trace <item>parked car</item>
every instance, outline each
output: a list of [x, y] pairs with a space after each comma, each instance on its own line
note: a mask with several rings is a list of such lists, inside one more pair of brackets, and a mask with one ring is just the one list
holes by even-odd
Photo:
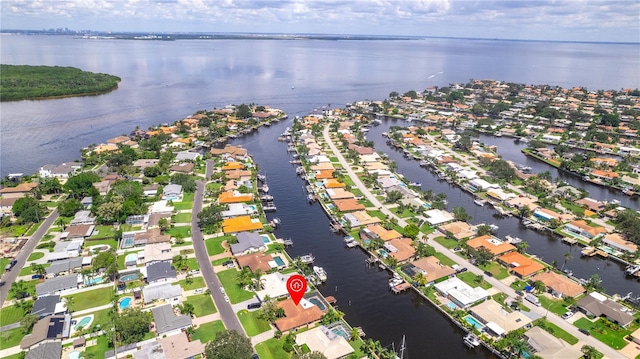
[[259, 302], [255, 302], [257, 303], [251, 303], [247, 305], [247, 309], [257, 309], [261, 307], [261, 303]]
[[562, 318], [566, 320], [567, 319], [571, 318], [574, 314], [574, 312], [570, 311], [568, 311], [562, 315]]
[[590, 332], [588, 330], [581, 328], [577, 329], [580, 330], [578, 331], [588, 336], [590, 335]]
[[226, 261], [222, 264], [224, 267], [231, 268], [235, 267], [235, 265], [233, 261], [229, 260], [230, 261]]
[[220, 286], [219, 288], [221, 293], [225, 294], [225, 290], [224, 287]]
[[468, 268], [464, 267], [462, 267], [458, 269], [457, 272], [458, 273], [462, 273], [468, 271]]
[[40, 274], [35, 274], [31, 276], [31, 279], [40, 279], [44, 278], [44, 276]]
[[525, 299], [530, 302], [539, 307], [541, 306], [541, 304], [539, 300], [535, 295], [531, 293], [527, 293], [525, 296]]

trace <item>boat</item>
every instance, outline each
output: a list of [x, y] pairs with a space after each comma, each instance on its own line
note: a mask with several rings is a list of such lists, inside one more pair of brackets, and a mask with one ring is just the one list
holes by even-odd
[[307, 197], [309, 202], [315, 202], [317, 199], [315, 195], [313, 194], [308, 194], [308, 196]]
[[273, 212], [277, 211], [277, 208], [273, 202], [266, 202], [263, 206], [263, 211], [266, 212]]
[[275, 216], [272, 220], [272, 223], [276, 225], [276, 226], [280, 224], [281, 224], [281, 222], [280, 218], [276, 217]]
[[269, 188], [267, 184], [266, 183], [264, 184], [259, 189], [259, 190], [265, 193], [268, 193], [269, 192]]
[[410, 182], [408, 185], [410, 186], [421, 187], [421, 183], [419, 182]]
[[300, 175], [305, 173], [305, 171], [304, 167], [300, 166], [296, 168], [296, 174]]
[[470, 348], [475, 348], [479, 346], [480, 344], [478, 337], [474, 334], [473, 333], [469, 333], [463, 337], [463, 341], [465, 345]]
[[257, 176], [257, 180], [263, 182], [267, 181], [266, 180], [266, 175], [262, 174], [258, 174]]
[[372, 125], [378, 125], [382, 124], [382, 121], [379, 119], [375, 119], [373, 120], [372, 121]]
[[393, 277], [389, 279], [389, 287], [392, 288], [401, 284], [405, 281], [395, 273]]
[[273, 200], [274, 199], [272, 195], [264, 195], [260, 196], [261, 201], [264, 202], [268, 202]]
[[640, 265], [630, 265], [626, 267], [625, 272], [626, 275], [633, 275], [639, 271], [640, 271]]
[[488, 226], [491, 230], [492, 232], [496, 232], [499, 228], [500, 227], [494, 224], [489, 224]]
[[509, 235], [506, 235], [505, 238], [507, 239], [508, 243], [513, 244], [521, 243], [522, 241], [523, 240], [518, 237], [514, 237]]
[[346, 236], [344, 239], [345, 245], [350, 248], [357, 246], [357, 243], [354, 238], [350, 236]]
[[314, 265], [313, 270], [315, 274], [320, 280], [321, 282], [325, 282], [327, 279], [327, 274], [325, 270], [321, 267], [317, 266], [315, 266]]
[[474, 202], [476, 205], [483, 206], [485, 205], [487, 201], [486, 200], [478, 199], [474, 199]]
[[300, 261], [304, 264], [311, 264], [314, 262], [315, 258], [310, 252], [308, 255], [304, 255], [300, 257]]

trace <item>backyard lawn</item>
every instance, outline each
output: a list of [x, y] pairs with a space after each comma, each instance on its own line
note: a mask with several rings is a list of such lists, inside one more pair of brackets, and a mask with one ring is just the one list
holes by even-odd
[[84, 292], [74, 293], [76, 294], [64, 296], [66, 298], [73, 297], [73, 303], [72, 307], [73, 311], [78, 311], [100, 306], [111, 303], [113, 298], [113, 292], [114, 288], [110, 287], [104, 287], [106, 288], [101, 288]]
[[237, 278], [239, 272], [235, 269], [230, 269], [228, 270], [222, 271], [217, 274], [229, 298], [231, 303], [234, 304], [248, 300], [254, 297], [254, 293], [246, 290], [240, 287], [238, 283]]
[[479, 266], [479, 268], [483, 269], [485, 271], [492, 273], [493, 277], [499, 280], [503, 279], [508, 277], [508, 270], [504, 267], [494, 262], [488, 262], [487, 264]]
[[0, 332], [0, 350], [10, 348], [19, 345], [24, 335], [21, 328], [20, 327], [2, 332]]
[[187, 302], [192, 304], [194, 307], [194, 313], [196, 317], [201, 317], [207, 315], [216, 313], [216, 309], [210, 295], [206, 294], [196, 295], [187, 297]]
[[192, 340], [200, 340], [204, 344], [210, 341], [215, 339], [217, 333], [225, 331], [225, 327], [221, 320], [217, 320], [213, 322], [204, 323], [198, 326], [195, 330], [192, 336]]
[[105, 356], [105, 352], [109, 350], [109, 341], [106, 335], [102, 335], [102, 336], [97, 337], [97, 344], [93, 346], [90, 346], [86, 347], [85, 353], [89, 354], [93, 354], [93, 357], [98, 358], [104, 358]]
[[0, 310], [0, 327], [9, 324], [16, 323], [20, 321], [24, 315], [28, 313], [26, 309], [30, 308], [20, 307], [16, 305], [10, 305], [12, 306], [7, 306], [1, 309]]
[[85, 247], [87, 247], [99, 245], [108, 245], [115, 250], [118, 248], [118, 241], [114, 239], [98, 240], [93, 240], [89, 239], [85, 241]]
[[478, 278], [476, 274], [469, 272], [464, 272], [457, 275], [458, 278], [470, 286], [475, 288], [479, 286], [484, 289], [488, 289], [492, 287], [491, 286], [488, 282], [483, 279], [480, 281], [478, 281], [479, 277]]
[[538, 296], [542, 307], [560, 316], [564, 314], [564, 313], [568, 311], [566, 303], [562, 300], [554, 300], [549, 298], [544, 295]]
[[172, 218], [174, 222], [179, 223], [190, 223], [191, 221], [192, 214], [189, 212], [185, 212], [187, 213], [179, 213], [174, 216]]
[[558, 338], [563, 340], [571, 345], [577, 344], [578, 339], [574, 336], [562, 329], [556, 325], [547, 321], [543, 317], [536, 322], [536, 325], [545, 330], [554, 336]]
[[283, 341], [273, 338], [270, 339], [256, 345], [255, 347], [257, 353], [261, 359], [288, 359], [292, 355], [283, 350]]
[[40, 259], [44, 257], [45, 253], [41, 252], [34, 252], [30, 254], [26, 262], [33, 261]]
[[222, 247], [222, 242], [229, 239], [230, 237], [231, 236], [228, 235], [224, 236], [216, 237], [205, 240], [205, 244], [207, 249], [207, 251], [210, 256], [213, 255], [219, 254], [224, 252], [224, 247]]
[[103, 329], [111, 327], [110, 308], [105, 309], [82, 315], [74, 316], [74, 319], [78, 321], [85, 317], [89, 315], [94, 315], [93, 321], [91, 322], [90, 327], [94, 327], [98, 325]]
[[187, 225], [188, 226], [175, 226], [169, 229], [167, 233], [172, 237], [177, 238], [186, 238], [191, 236], [191, 227]]
[[187, 280], [185, 279], [181, 280], [177, 283], [181, 286], [183, 290], [191, 290], [206, 287], [203, 277], [194, 277], [192, 278], [192, 282], [191, 284], [187, 284]]
[[623, 339], [628, 335], [632, 332], [614, 324], [615, 330], [605, 325], [602, 318], [597, 319], [594, 323], [585, 318], [581, 318], [574, 322], [574, 325], [579, 328], [588, 330], [592, 336], [604, 343], [617, 350], [621, 349], [629, 343]]
[[270, 329], [269, 323], [265, 320], [259, 318], [260, 311], [256, 311], [250, 312], [246, 310], [242, 310], [238, 312], [238, 316], [242, 325], [246, 332], [249, 337], [257, 335]]

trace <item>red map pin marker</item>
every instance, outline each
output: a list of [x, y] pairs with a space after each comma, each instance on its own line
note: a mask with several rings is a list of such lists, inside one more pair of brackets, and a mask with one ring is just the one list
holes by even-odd
[[295, 305], [298, 305], [304, 294], [307, 288], [307, 281], [303, 276], [299, 275], [292, 275], [287, 281], [287, 289]]

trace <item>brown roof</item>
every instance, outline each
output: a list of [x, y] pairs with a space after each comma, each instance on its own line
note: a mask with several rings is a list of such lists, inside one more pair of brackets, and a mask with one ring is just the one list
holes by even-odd
[[425, 272], [425, 276], [427, 280], [427, 283], [432, 282], [436, 280], [450, 275], [455, 273], [455, 270], [451, 267], [442, 265], [438, 259], [432, 255], [428, 257], [419, 259], [412, 262], [412, 265], [416, 267]]
[[135, 245], [141, 245], [155, 243], [170, 242], [170, 236], [161, 234], [160, 228], [153, 228], [146, 231], [147, 232], [138, 233], [134, 234], [134, 241]]
[[71, 226], [67, 227], [66, 232], [68, 233], [67, 237], [68, 239], [79, 238], [84, 238], [89, 236], [93, 233], [94, 225], [73, 225], [75, 226]]
[[166, 359], [181, 359], [194, 357], [203, 353], [204, 351], [204, 346], [200, 340], [189, 341], [185, 332], [182, 332], [178, 334], [159, 339], [158, 340], [164, 351], [164, 355]]
[[409, 238], [396, 238], [387, 242], [388, 245], [391, 245], [399, 251], [390, 253], [389, 255], [394, 258], [399, 262], [402, 262], [407, 260], [414, 256], [415, 250], [412, 245], [412, 240]]
[[19, 193], [28, 192], [34, 189], [39, 184], [31, 182], [29, 183], [22, 183], [14, 187], [6, 187], [2, 189], [0, 189], [0, 194], [11, 193]]
[[564, 296], [571, 297], [575, 297], [585, 292], [585, 288], [579, 284], [562, 275], [559, 274], [552, 271], [540, 273], [531, 278], [534, 281], [540, 281], [545, 284], [545, 286], [551, 289], [555, 292], [561, 293]]
[[304, 309], [300, 302], [299, 305], [295, 305], [290, 298], [281, 302], [277, 303], [278, 307], [283, 308], [285, 312], [285, 317], [280, 319], [276, 320], [275, 324], [278, 329], [283, 332], [309, 324], [313, 323], [321, 319], [324, 313], [315, 305], [312, 305], [306, 309]]
[[488, 249], [494, 256], [502, 254], [516, 249], [516, 247], [506, 242], [499, 240], [499, 239], [489, 235], [484, 235], [469, 240], [465, 243], [471, 247], [477, 250], [481, 247]]
[[450, 233], [454, 238], [459, 239], [470, 237], [475, 235], [475, 231], [474, 231], [472, 226], [465, 222], [459, 221], [446, 224], [440, 226], [439, 229], [445, 233]]
[[399, 238], [403, 236], [402, 235], [394, 229], [388, 230], [381, 225], [377, 224], [373, 224], [375, 225], [370, 225], [366, 227], [369, 230], [374, 233], [381, 239], [384, 241], [388, 241], [395, 238]]
[[265, 254], [261, 252], [249, 254], [246, 255], [238, 256], [236, 258], [241, 268], [248, 267], [255, 272], [256, 269], [260, 269], [265, 272], [271, 269], [268, 262], [273, 260], [273, 257], [269, 254]]
[[544, 266], [538, 262], [521, 254], [517, 252], [511, 252], [503, 255], [497, 258], [511, 268], [511, 271], [520, 277], [524, 278], [532, 275], [544, 269]]
[[193, 170], [194, 164], [192, 163], [182, 163], [184, 164], [176, 165], [170, 167], [170, 171], [183, 172], [190, 172]]
[[342, 199], [340, 200], [335, 200], [334, 203], [340, 212], [348, 212], [360, 210], [364, 210], [365, 206], [357, 202], [359, 201], [355, 199]]

